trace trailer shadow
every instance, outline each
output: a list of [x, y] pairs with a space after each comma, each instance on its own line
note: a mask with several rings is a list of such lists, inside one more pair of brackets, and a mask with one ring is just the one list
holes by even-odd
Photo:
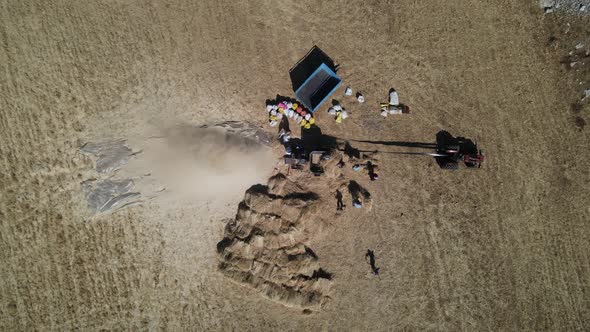
[[338, 147], [337, 139], [335, 137], [323, 134], [321, 129], [318, 125], [313, 125], [308, 129], [301, 128], [301, 134], [302, 146], [307, 153], [314, 151], [330, 151]]
[[335, 64], [333, 60], [315, 44], [306, 55], [302, 58], [291, 68], [289, 72], [293, 90], [296, 91], [305, 81], [322, 63], [327, 65], [332, 71], [337, 72], [339, 66]]

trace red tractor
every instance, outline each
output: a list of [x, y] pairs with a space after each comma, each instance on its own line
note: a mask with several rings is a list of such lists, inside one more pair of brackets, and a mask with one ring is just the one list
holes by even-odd
[[402, 155], [410, 155], [429, 156], [434, 157], [438, 165], [443, 169], [458, 169], [462, 161], [468, 169], [480, 168], [485, 158], [482, 152], [472, 140], [462, 137], [455, 137], [446, 131], [441, 131], [436, 134], [436, 143], [409, 142], [403, 141], [382, 141], [360, 140], [354, 140], [357, 142], [381, 145], [390, 146], [395, 146], [418, 149], [434, 150], [434, 152], [417, 152], [411, 151], [399, 152], [395, 151], [363, 150], [353, 149], [347, 141], [343, 150], [348, 155], [358, 154], [361, 152], [378, 152]]
[[454, 170], [459, 168], [459, 163], [463, 162], [467, 168], [480, 168], [485, 158], [482, 151], [478, 149], [476, 144], [472, 140], [461, 137], [456, 138], [447, 133], [446, 131], [441, 134], [437, 135], [437, 153], [432, 154], [441, 168]]

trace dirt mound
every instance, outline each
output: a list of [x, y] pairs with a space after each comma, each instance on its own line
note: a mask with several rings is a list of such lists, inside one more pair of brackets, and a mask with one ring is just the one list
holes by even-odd
[[318, 310], [329, 298], [328, 294], [331, 283], [332, 275], [321, 268], [316, 254], [306, 244], [310, 232], [305, 223], [314, 220], [314, 215], [318, 212], [319, 196], [314, 193], [305, 191], [302, 187], [286, 178], [281, 173], [269, 179], [268, 186], [256, 185], [249, 189], [240, 205], [235, 219], [227, 224], [224, 239], [218, 243], [217, 248], [221, 262], [218, 267], [227, 276], [236, 281], [253, 287], [269, 298], [289, 306]]

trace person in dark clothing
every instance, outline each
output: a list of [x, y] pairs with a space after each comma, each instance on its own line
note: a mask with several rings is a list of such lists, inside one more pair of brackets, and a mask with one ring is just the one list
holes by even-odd
[[337, 200], [337, 211], [342, 211], [345, 206], [342, 199], [343, 197], [342, 193], [338, 190], [336, 192], [336, 196], [335, 196]]
[[365, 258], [369, 258], [369, 262], [373, 273], [378, 276], [380, 269], [381, 268], [377, 268], [375, 264], [376, 264], [375, 261], [374, 251], [373, 251], [370, 249], [368, 249], [367, 254], [366, 252]]
[[369, 175], [371, 181], [374, 181], [378, 179], [378, 175], [375, 172], [375, 170], [376, 166], [370, 161], [368, 161], [366, 166], [368, 171], [368, 175]]

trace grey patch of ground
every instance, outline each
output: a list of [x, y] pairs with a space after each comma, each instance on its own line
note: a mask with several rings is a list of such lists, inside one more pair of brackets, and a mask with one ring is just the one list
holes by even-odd
[[545, 13], [550, 13], [554, 11], [561, 11], [577, 15], [590, 15], [590, 0], [539, 0], [539, 6], [544, 9]]
[[82, 188], [89, 207], [93, 214], [99, 214], [114, 211], [133, 204], [140, 203], [141, 193], [133, 191], [134, 185], [133, 181], [129, 179], [110, 180], [110, 179], [118, 169], [128, 163], [133, 154], [132, 150], [125, 144], [125, 140], [110, 140], [101, 142], [88, 142], [79, 149], [83, 152], [92, 155], [95, 160], [95, 170], [100, 175], [110, 177], [107, 179], [94, 179], [88, 180], [82, 183]]
[[[231, 133], [235, 133], [246, 138], [254, 139], [260, 143], [266, 145], [271, 145], [273, 140], [273, 136], [259, 127], [253, 124], [248, 122], [232, 121], [227, 121], [225, 122], [219, 123], [212, 126], [213, 127], [220, 127], [226, 130]], [[207, 124], [203, 128], [209, 127]]]
[[109, 173], [116, 170], [128, 162], [133, 153], [131, 149], [126, 146], [124, 140], [119, 140], [115, 141], [110, 141], [86, 143], [81, 149], [81, 151], [92, 155], [96, 158], [96, 171], [100, 173]]
[[134, 186], [133, 181], [128, 179], [122, 180], [108, 180], [96, 181], [91, 180], [83, 183], [83, 189], [90, 209], [96, 214], [112, 211], [140, 202], [141, 193], [135, 192], [131, 192]]

